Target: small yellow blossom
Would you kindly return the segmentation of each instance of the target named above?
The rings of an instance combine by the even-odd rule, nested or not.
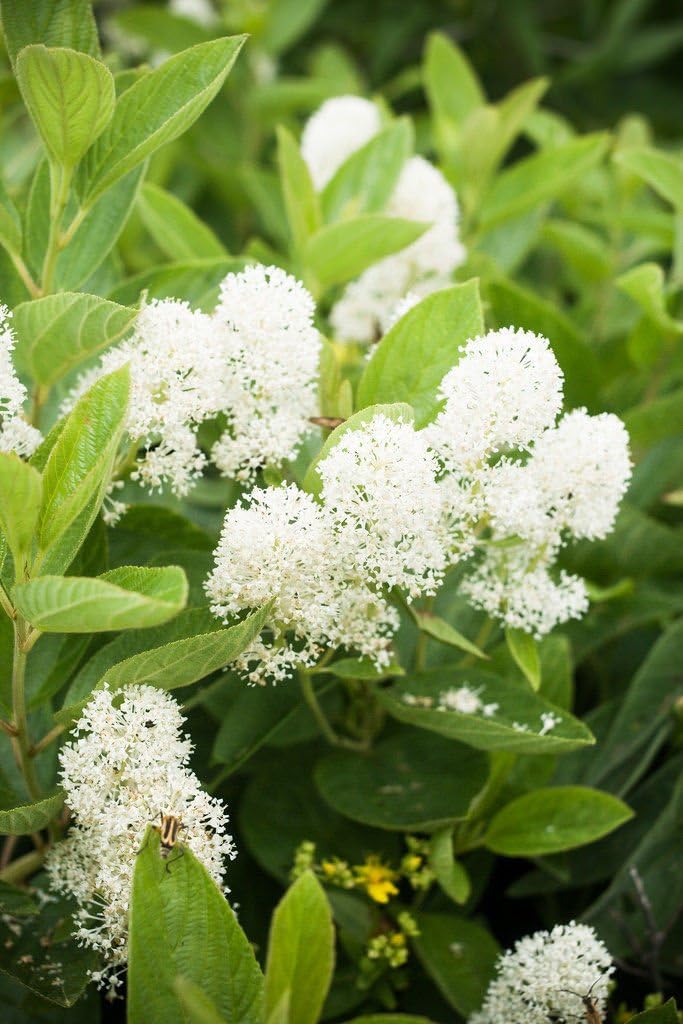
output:
[[[363,887],[372,900],[378,903],[386,904],[392,896],[398,895],[399,890],[394,882],[398,877],[398,873],[386,865],[385,866],[375,854],[366,858],[365,863],[354,867],[357,885]]]

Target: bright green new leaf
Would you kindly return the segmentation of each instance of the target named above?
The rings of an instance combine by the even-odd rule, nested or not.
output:
[[[0,179],[0,245],[4,246],[8,251],[18,253],[22,251],[22,226],[19,214],[14,204],[8,194],[2,181]]]
[[[49,48],[39,44],[27,46],[19,53],[16,63],[16,75],[26,105],[45,146],[51,162],[72,170],[110,122],[114,108],[115,93],[113,76],[105,65],[88,55],[66,48]]]
[[[280,1024],[317,1024],[332,977],[334,962],[334,931],[329,903],[320,884],[311,872],[306,872],[297,879],[282,898],[273,915],[269,938],[265,977],[265,1009],[266,1021],[272,1017]]]
[[[541,684],[541,667],[538,646],[533,636],[519,629],[507,628],[505,634],[507,646],[515,662],[534,690],[538,691]]]
[[[133,6],[117,10],[112,19],[113,23],[123,32],[136,39],[144,40],[151,52],[161,50],[171,55],[180,52],[190,46],[209,41],[216,33],[190,17],[177,14],[172,10],[152,3],[137,3]]]
[[[425,66],[425,86],[429,102],[435,121],[435,128],[443,150],[447,154],[457,142],[460,129],[469,115],[487,101],[475,72],[466,56],[451,40],[441,33],[436,33],[430,36],[427,44]]]
[[[14,310],[13,325],[17,338],[16,357],[19,364],[29,372],[40,385],[50,387],[76,366],[121,339],[132,326],[138,311],[103,299],[98,296],[81,293],[62,292],[21,304]]]
[[[298,249],[317,231],[321,223],[320,201],[314,187],[308,167],[292,135],[280,125],[277,130],[277,155],[283,199],[294,248]]]
[[[669,314],[666,307],[665,282],[664,273],[661,267],[654,263],[644,263],[630,270],[616,279],[616,285],[636,302],[644,312],[647,318],[655,323],[661,330],[678,334],[683,333],[683,322],[678,321]]]
[[[0,457],[0,528],[13,554],[15,577],[20,577],[23,572],[23,561],[30,554],[33,537],[37,524],[40,511],[42,494],[42,481],[40,473],[32,466],[24,462],[16,454],[1,452]]]
[[[662,1005],[657,1007],[652,1008],[629,1018],[629,1024],[679,1024],[680,1019],[675,1000],[672,998]]]
[[[307,240],[301,253],[301,258],[307,272],[311,274],[324,289],[335,284],[342,284],[361,274],[363,270],[387,256],[406,247],[422,235],[430,226],[426,223],[378,214],[364,214],[351,219],[324,226]]]
[[[413,133],[411,122],[406,117],[395,121],[374,136],[363,146],[355,152],[341,165],[322,191],[321,202],[325,221],[329,222],[351,215],[379,212],[385,207],[393,192],[404,164],[412,149]]]
[[[26,46],[39,43],[51,47],[67,47],[99,58],[100,52],[97,27],[90,0],[30,0],[30,5],[24,0],[0,0],[0,10],[4,39],[13,65],[19,52]]]
[[[126,366],[101,379],[81,398],[58,431],[43,470],[43,496],[38,535],[39,550],[38,565],[44,564],[45,557],[83,512],[85,518],[78,524],[81,543],[98,511],[109,483],[113,464],[123,430],[129,395],[129,372]],[[52,571],[67,567],[78,549],[77,538],[71,537],[62,554],[51,560]]]
[[[61,791],[47,798],[34,803],[17,807],[7,810],[0,810],[0,834],[9,835],[28,835],[42,830],[53,820],[62,808],[64,801],[64,795]]]
[[[618,828],[633,816],[631,809],[620,800],[610,794],[582,786],[557,786],[533,791],[513,800],[502,808],[491,821],[483,840],[487,848],[502,855],[516,857],[535,857],[572,849],[594,842]]]
[[[483,651],[446,621],[431,612],[417,610],[411,604],[410,612],[421,631],[442,643],[457,648],[484,660],[489,658]]]
[[[406,402],[414,408],[416,424],[420,428],[434,418],[441,404],[437,395],[443,377],[459,360],[461,346],[469,339],[484,334],[483,314],[477,279],[444,289],[428,296],[406,312],[373,349],[358,386],[357,402],[360,408],[377,403]]]
[[[177,976],[173,983],[174,991],[179,1000],[181,1005],[185,1012],[189,1024],[226,1024],[225,1019],[218,1012],[214,1003],[210,1000],[199,986],[183,976]]]
[[[200,259],[219,259],[228,256],[227,250],[210,228],[201,221],[193,211],[174,194],[148,181],[142,187],[138,196],[137,207],[144,224],[156,243],[166,256],[176,261]]]
[[[657,193],[679,210],[683,210],[683,161],[678,157],[664,153],[652,147],[629,147],[618,151],[614,158],[618,164],[637,175],[650,185]]]
[[[567,711],[554,705],[530,689],[503,677],[476,667],[461,670],[456,666],[444,666],[396,680],[392,686],[378,691],[377,696],[392,716],[402,722],[452,738],[482,750],[507,750],[525,754],[564,753],[595,743],[588,728]],[[457,699],[452,696],[463,687],[476,696],[479,705],[474,709],[468,699],[465,710],[457,710]],[[440,710],[445,694],[451,695],[444,710]]]
[[[227,1024],[262,1024],[263,979],[251,946],[221,891],[188,847],[180,845],[182,856],[175,855],[169,871],[159,854],[159,838],[152,829],[148,829],[142,850],[136,858],[129,926],[128,993],[128,1021],[133,1024],[144,1020],[148,1024],[166,1024],[187,1019],[176,983],[178,976],[197,986]]]
[[[243,44],[245,36],[219,38],[193,47],[173,57],[135,82],[118,98],[109,127],[93,149],[91,168],[85,199],[89,205],[111,186],[163,145],[175,139],[189,128],[219,91]]]
[[[334,809],[355,821],[381,828],[398,831],[431,830],[447,826],[467,817],[472,802],[484,785],[488,774],[488,762],[485,755],[462,744],[413,729],[403,729],[382,740],[367,754],[361,757],[356,753],[341,751],[327,755],[316,766],[315,781],[322,796]]]
[[[410,406],[404,403],[395,403],[388,405],[372,405],[356,413],[339,426],[334,429],[327,439],[321,450],[309,467],[303,482],[303,489],[317,496],[321,493],[322,483],[316,468],[319,464],[344,436],[348,431],[358,429],[378,415],[382,415],[397,422],[402,421],[411,422],[413,418],[413,412]]]
[[[451,828],[436,831],[430,839],[429,852],[429,864],[439,884],[445,893],[455,902],[462,905],[467,902],[471,891],[471,884],[467,873],[462,865],[454,858],[453,847],[453,832]]]
[[[497,177],[482,204],[479,215],[481,228],[486,229],[513,217],[532,207],[555,198],[568,188],[576,178],[581,177],[601,160],[607,149],[610,138],[604,133],[593,133],[571,141],[559,147],[539,152],[516,163]]]
[[[96,578],[77,577],[43,576],[15,586],[14,597],[17,609],[34,626],[44,632],[82,633],[144,628],[161,624],[175,615],[184,607],[187,597],[187,580],[182,569],[177,567],[149,568],[131,566],[114,569]]]

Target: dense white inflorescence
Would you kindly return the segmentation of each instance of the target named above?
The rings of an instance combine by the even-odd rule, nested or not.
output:
[[[127,959],[128,918],[135,862],[149,824],[159,824],[160,814],[173,814],[182,821],[181,842],[190,849],[218,884],[222,884],[226,859],[236,856],[231,836],[226,833],[228,819],[224,803],[204,792],[188,764],[194,745],[182,731],[184,722],[178,703],[166,692],[149,686],[132,686],[117,695],[105,687],[94,694],[72,732],[72,739],[63,745],[59,753],[61,783],[74,819],[65,840],[51,847],[45,864],[52,890],[73,897],[80,906],[74,917],[79,941],[103,955],[103,969],[92,976],[115,991]],[[123,698],[117,707],[115,697]]]
[[[218,334],[209,317],[179,300],[152,300],[139,314],[132,337],[104,354],[96,368],[83,375],[76,390],[65,404],[66,409],[99,378],[126,364],[130,367],[131,389],[125,430],[133,444],[140,449],[132,476],[154,491],[167,483],[176,495],[185,495],[207,461],[197,444],[196,431],[199,424],[220,411],[222,399],[221,377],[224,360]]]
[[[314,665],[325,647],[345,647],[372,658],[379,665],[389,663],[388,641],[398,625],[396,613],[360,579],[349,575],[341,560],[332,520],[327,511],[308,494],[291,485],[253,491],[241,504],[227,511],[222,533],[215,555],[215,567],[205,585],[213,613],[224,619],[274,601],[267,639],[259,639],[235,661],[235,665],[252,683],[277,682],[290,676],[295,665]]]
[[[329,99],[310,117],[304,128],[301,140],[301,152],[308,166],[315,189],[321,190],[347,158],[371,139],[381,129],[381,115],[377,104],[358,96],[346,95]]]
[[[470,1017],[469,1024],[545,1024],[552,1020],[560,1024],[573,1024],[586,1018],[581,997],[590,993],[601,1016],[604,1011],[610,976],[614,970],[609,952],[592,927],[571,922],[565,925],[558,925],[550,931],[540,931],[525,937],[500,957],[495,978],[490,984],[481,1010]]]
[[[371,341],[387,330],[406,309],[406,300],[410,295],[410,305],[434,291],[447,286],[451,281],[452,272],[464,261],[465,251],[458,235],[459,210],[456,195],[440,171],[423,158],[416,156],[406,162],[384,212],[389,215],[431,225],[416,241],[367,269],[357,280],[349,284],[331,312],[330,319],[338,339],[350,341]]]
[[[438,465],[424,435],[407,422],[396,422],[381,413],[356,429],[347,431],[316,468],[322,482],[322,499],[333,521],[341,559],[358,577],[382,586],[403,588],[411,597],[434,592],[443,575],[447,561],[440,489],[436,479]]]
[[[11,314],[7,307],[0,303],[0,452],[13,452],[21,456],[30,456],[43,439],[41,433],[23,418],[23,406],[27,396],[26,388],[18,378],[12,359],[12,352],[16,344],[16,340],[10,324]]]
[[[310,429],[309,417],[317,413],[317,380],[321,341],[313,322],[314,304],[312,297],[300,282],[279,267],[249,266],[242,273],[228,275],[221,285],[220,300],[213,317],[214,323],[219,326],[224,355],[222,408],[228,418],[228,428],[213,448],[211,457],[222,473],[248,482],[263,465],[276,465],[295,457],[299,444]]]

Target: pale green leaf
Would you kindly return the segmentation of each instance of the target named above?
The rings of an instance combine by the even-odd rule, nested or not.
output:
[[[0,11],[3,33],[8,52],[13,64],[20,50],[31,44],[40,43],[50,47],[68,47],[99,58],[100,52],[97,27],[90,0],[29,0],[1,0]]]
[[[616,279],[616,285],[636,302],[648,319],[656,324],[661,330],[678,334],[683,333],[683,322],[675,320],[668,312],[666,305],[665,284],[664,272],[658,264],[652,263],[645,263],[631,269]]]
[[[426,611],[419,611],[411,605],[410,610],[413,617],[420,630],[442,643],[462,650],[479,658],[486,659],[489,658],[483,651],[446,621],[433,613]]]
[[[460,130],[467,117],[487,101],[474,69],[461,49],[442,33],[435,33],[429,37],[426,50],[425,69],[425,86],[441,147],[447,154],[457,141]]]
[[[161,624],[175,615],[184,607],[187,597],[187,581],[183,570],[177,567],[149,568],[131,566],[114,569],[96,578],[76,577],[43,576],[15,586],[13,593],[16,607],[32,625],[44,632],[88,633],[124,629],[144,628]]]
[[[538,647],[533,636],[519,629],[507,628],[505,634],[507,646],[515,662],[534,690],[539,691],[541,683],[541,667]]]
[[[435,832],[430,839],[429,846],[429,865],[434,873],[441,888],[454,902],[461,905],[467,902],[471,889],[470,880],[463,866],[454,858],[453,847],[453,832],[451,828],[447,828]]]
[[[678,210],[683,210],[683,162],[680,157],[667,154],[652,147],[629,147],[618,151],[614,158],[618,164],[640,177],[660,195]]]
[[[286,1024],[317,1024],[332,977],[334,962],[334,931],[330,907],[322,887],[311,872],[306,872],[297,879],[287,892],[274,912],[270,930],[265,977],[265,1011],[267,1019],[276,1010],[286,1005],[286,1016],[276,1018]]]
[[[113,77],[105,65],[88,55],[66,48],[49,48],[39,44],[28,46],[19,52],[16,62],[16,75],[26,105],[52,161],[72,170],[107,126],[114,110],[115,94]]]
[[[320,202],[314,188],[308,167],[292,135],[280,125],[277,130],[277,157],[285,209],[294,247],[299,248],[317,231],[321,223]]]
[[[62,808],[64,801],[64,795],[61,791],[47,798],[34,803],[6,810],[0,810],[0,834],[7,835],[28,835],[42,830],[55,818]]]
[[[374,136],[343,163],[325,186],[321,194],[321,201],[324,218],[327,223],[350,215],[379,212],[385,207],[392,195],[404,164],[412,149],[413,133],[411,122],[405,117],[390,124]]]
[[[111,122],[93,150],[91,168],[87,187],[86,202],[90,205],[100,195],[164,144],[172,141],[189,128],[219,91],[237,56],[245,36],[222,38],[195,46],[173,57],[132,84],[118,99]]]
[[[15,454],[1,452],[0,457],[0,527],[13,555],[15,578],[23,573],[23,561],[30,553],[34,533],[36,529],[41,506],[42,492],[42,481],[40,473],[32,466],[24,462]]]
[[[16,357],[19,364],[29,372],[39,384],[50,387],[76,366],[121,339],[131,327],[138,312],[93,295],[81,293],[61,292],[18,305],[14,311],[13,325],[17,338]]]
[[[201,221],[193,211],[174,194],[148,181],[141,188],[138,199],[137,208],[144,224],[156,243],[166,256],[176,261],[200,259],[218,259],[228,256],[227,250],[210,228]]]
[[[378,403],[407,402],[415,411],[416,426],[420,427],[434,418],[441,404],[437,395],[443,377],[459,360],[461,347],[467,340],[483,334],[484,324],[478,283],[476,279],[431,294],[405,313],[373,349],[358,386],[357,403],[360,408]]]
[[[306,269],[323,288],[344,283],[361,274],[363,270],[387,256],[408,246],[424,233],[430,225],[421,222],[376,214],[364,214],[351,219],[324,226],[307,240],[301,253],[301,259]]]

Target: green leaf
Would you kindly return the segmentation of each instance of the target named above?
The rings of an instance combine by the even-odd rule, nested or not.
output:
[[[629,1024],[679,1024],[680,1019],[675,1000],[671,999],[661,1006],[652,1008],[629,1018]]]
[[[576,178],[581,177],[601,160],[607,149],[610,137],[605,133],[593,133],[571,141],[554,149],[541,151],[516,163],[497,177],[484,200],[480,210],[480,228],[486,229],[518,215],[526,210],[555,198],[568,188]]]
[[[462,905],[469,899],[471,888],[470,880],[463,866],[454,858],[453,847],[453,833],[451,827],[436,832],[431,838],[429,850],[429,864],[440,886],[446,894],[455,902]]]
[[[60,811],[64,802],[64,795],[61,791],[47,798],[34,803],[0,811],[0,834],[9,835],[27,835],[44,829],[56,816]]]
[[[428,611],[419,611],[411,605],[410,610],[412,616],[421,631],[445,645],[451,646],[483,659],[489,659],[487,655],[478,647],[464,636],[446,621],[433,613]]]
[[[265,1016],[284,1024],[314,1024],[318,1021],[331,980],[334,966],[334,931],[330,907],[322,887],[311,872],[306,872],[299,877],[289,889],[276,908],[271,922],[265,977]],[[287,1007],[280,1017],[276,1012],[282,1007]]]
[[[193,211],[174,194],[148,181],[142,187],[138,196],[137,207],[144,224],[156,243],[166,256],[175,261],[202,259],[218,259],[228,256],[227,250],[210,228],[201,221]]]
[[[198,985],[183,976],[175,977],[173,984],[174,991],[177,996],[190,1024],[225,1024],[225,1018],[219,1014],[214,1003],[209,999]]]
[[[354,1018],[345,1024],[434,1024],[428,1018],[411,1014],[393,1013],[387,1014],[372,1014]]]
[[[16,357],[20,366],[28,371],[40,385],[50,387],[75,367],[121,339],[131,327],[138,312],[94,295],[68,292],[61,292],[18,305],[14,311],[13,324],[17,337]]]
[[[13,202],[7,193],[4,184],[0,180],[0,242],[9,252],[20,253],[22,249],[22,226],[20,217]]]
[[[488,772],[488,762],[484,755],[464,745],[415,730],[401,730],[379,744],[365,756],[346,751],[335,752],[323,758],[316,767],[315,780],[321,795],[336,810],[353,820],[381,828],[403,831],[439,829],[467,817],[472,802],[485,783]]]
[[[124,367],[101,379],[80,399],[61,427],[44,466],[43,477],[43,501],[40,517],[38,539],[40,549],[39,562],[57,544],[81,513],[88,509],[82,528],[81,543],[98,511],[110,479],[112,467],[122,433],[127,409],[129,386],[128,368]],[[68,565],[80,544],[74,549],[68,545],[61,560],[63,569]]]
[[[150,3],[136,3],[134,7],[117,11],[112,20],[120,30],[136,39],[145,42],[151,51],[164,51],[169,54],[177,53],[193,45],[208,41],[215,33],[191,18],[174,13],[170,10]]]
[[[410,406],[404,403],[395,403],[387,405],[376,405],[363,409],[350,417],[332,431],[315,459],[311,462],[303,482],[303,489],[316,496],[320,495],[322,487],[322,482],[317,472],[317,466],[337,444],[347,431],[357,429],[378,415],[383,415],[395,421],[413,421],[413,412]]]
[[[82,633],[144,628],[161,624],[174,616],[184,607],[187,597],[187,580],[182,569],[177,567],[151,568],[130,566],[113,569],[95,578],[79,577],[42,576],[14,587],[15,606],[30,623],[44,632]]]
[[[533,689],[539,691],[541,684],[541,663],[537,644],[533,636],[519,629],[507,628],[505,632],[506,643],[512,657]]]
[[[383,679],[405,675],[404,670],[399,664],[389,664],[380,669],[368,658],[352,658],[340,659],[336,661],[311,670],[312,674],[329,674],[339,678],[353,680],[361,679],[379,681]]]
[[[657,263],[645,263],[633,268],[615,280],[615,284],[636,302],[648,318],[665,332],[683,333],[683,323],[676,320],[668,313],[666,306],[664,271]]]
[[[363,270],[387,256],[408,246],[423,234],[430,225],[417,221],[375,214],[364,214],[351,219],[324,226],[308,239],[301,252],[301,259],[306,269],[324,289],[334,284],[342,284],[361,274]]]
[[[126,305],[131,305],[139,301],[142,292],[147,292],[150,298],[181,298],[193,305],[211,312],[216,305],[221,281],[229,272],[238,272],[244,268],[245,260],[226,257],[217,260],[194,260],[183,263],[166,264],[140,273],[125,280],[110,292],[109,298]]]
[[[434,418],[441,404],[436,394],[444,376],[459,361],[459,347],[469,339],[481,335],[484,330],[483,314],[479,294],[478,280],[474,279],[464,284],[447,288],[429,295],[408,311],[384,336],[373,350],[359,383],[357,401],[360,408],[377,403],[406,402],[414,408],[417,427],[421,427]]]
[[[563,753],[592,744],[595,740],[587,727],[562,708],[557,707],[529,689],[501,676],[476,668],[460,669],[455,666],[444,666],[398,680],[390,687],[377,692],[378,697],[393,717],[405,723],[455,739],[482,750],[508,750],[526,754]],[[479,711],[471,713],[439,709],[440,699],[445,692],[465,686],[476,694],[482,706]],[[551,728],[544,730],[544,716],[550,716]]]
[[[191,684],[228,665],[254,641],[267,620],[272,608],[268,605],[233,626],[210,632],[204,632],[155,646],[149,641],[150,648],[102,668],[102,674],[86,676],[85,684],[69,690],[66,706],[55,714],[56,721],[67,723],[77,718],[92,691],[101,687],[106,682],[113,691],[129,685],[150,685],[169,690]],[[144,637],[140,637],[140,643],[144,644]],[[193,610],[188,616],[195,615]]]
[[[481,1005],[499,953],[498,945],[492,935],[479,924],[453,915],[418,913],[416,919],[421,934],[411,940],[422,964],[448,1003],[464,1017],[470,1017]]]
[[[39,912],[39,905],[29,890],[15,886],[6,882],[0,881],[0,911],[13,917],[20,917],[31,916]]]
[[[109,127],[93,149],[91,167],[85,199],[88,206],[111,186],[163,145],[177,138],[196,120],[220,89],[238,54],[245,37],[238,36],[218,39],[192,47],[173,57],[132,84],[118,99]]]
[[[114,111],[115,93],[113,76],[105,65],[88,55],[66,48],[48,48],[40,44],[27,46],[18,55],[16,62],[16,75],[24,101],[46,148],[50,160],[70,170],[76,166],[89,148],[105,129]]]
[[[351,215],[379,212],[384,208],[392,195],[404,164],[412,151],[413,133],[411,122],[404,117],[389,125],[374,136],[363,146],[352,154],[338,169],[321,193],[322,214],[327,223]]]
[[[534,857],[571,849],[591,843],[615,830],[633,816],[631,809],[619,799],[607,793],[581,786],[559,786],[530,792],[508,803],[493,818],[483,839],[484,845],[494,852],[507,856]]]
[[[173,1020],[186,1020],[182,1002],[174,983],[177,975],[198,986],[227,1024],[261,1024],[263,979],[251,946],[223,895],[205,869],[187,846],[181,846],[182,856],[175,856],[167,872],[167,863],[160,858],[158,834],[150,828],[136,861],[129,924],[128,1019],[131,1023],[144,1020],[150,1024],[166,1024]]]
[[[441,150],[446,154],[451,153],[457,143],[461,126],[469,116],[487,101],[474,70],[466,56],[451,40],[441,33],[435,33],[429,37],[426,50],[425,65],[425,88],[435,124],[435,132]]]
[[[20,50],[28,45],[36,43],[51,47],[66,47],[98,57],[100,53],[97,28],[90,0],[32,0],[28,6],[24,0],[3,0],[0,4],[0,16],[7,49],[13,64]]]
[[[42,493],[42,480],[39,472],[12,453],[1,452],[0,457],[0,526],[14,558],[15,576],[21,575],[23,571],[23,561],[30,551],[40,512]]]
[[[643,448],[647,448],[671,436],[672,430],[672,424],[679,422],[683,416],[683,388],[679,388],[671,392],[629,409],[623,417],[632,444]]]
[[[277,127],[277,157],[285,209],[294,247],[299,248],[317,231],[321,223],[320,203],[314,188],[308,167],[292,135],[282,126]]]
[[[618,164],[640,177],[660,195],[678,210],[683,210],[683,163],[679,157],[666,154],[652,147],[630,147],[619,150],[613,157]]]

